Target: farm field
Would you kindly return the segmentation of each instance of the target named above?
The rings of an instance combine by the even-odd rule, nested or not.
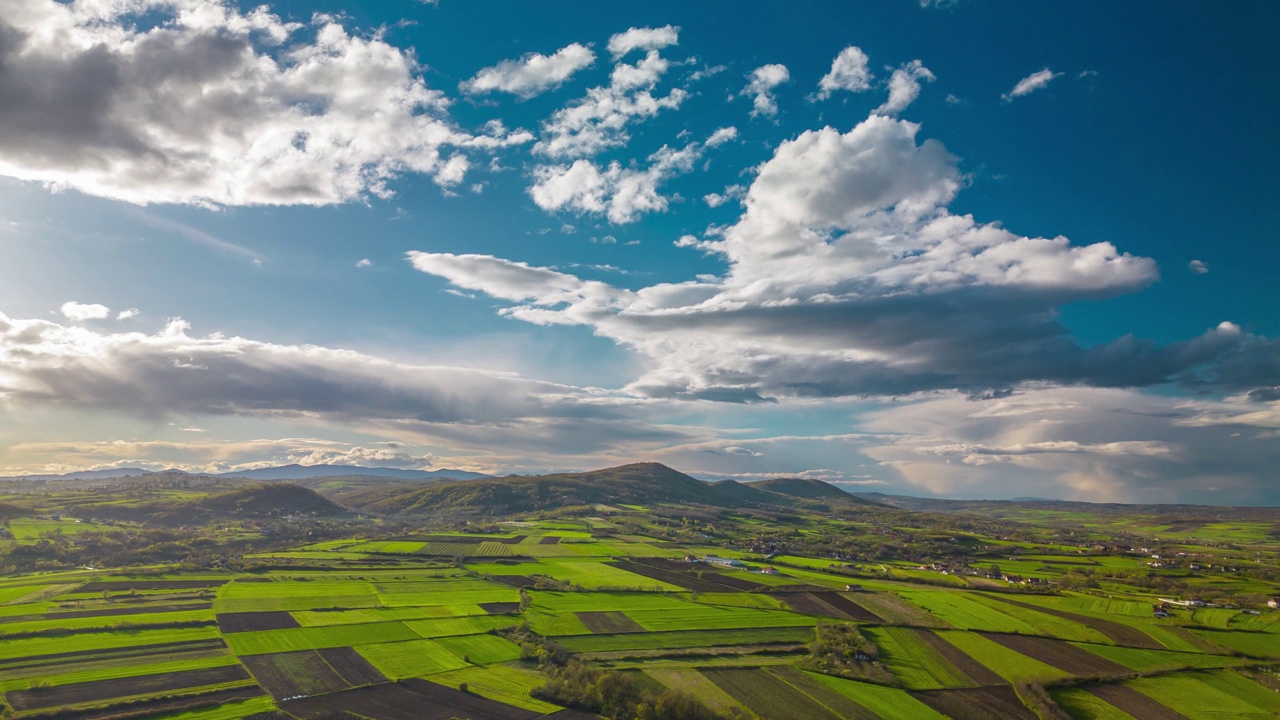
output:
[[[864,521],[810,511],[784,516],[674,505],[627,503],[517,516],[471,530],[459,525],[381,528],[378,521],[309,531],[334,533],[265,545],[260,527],[217,530],[261,545],[217,564],[154,562],[98,569],[91,563],[0,576],[0,699],[8,716],[16,719],[150,717],[177,720],[317,720],[340,710],[373,720],[425,717],[534,718],[630,717],[601,700],[607,696],[680,710],[659,720],[690,717],[700,720],[1018,718],[1270,717],[1280,712],[1280,612],[1264,605],[1277,591],[1274,544],[1259,543],[1249,577],[1158,575],[1136,555],[1090,554],[1104,532],[1093,527],[1078,545],[1064,543],[1053,523],[1081,517],[1049,513],[1032,525],[1001,524],[1000,537],[950,528],[942,517],[873,507]],[[1254,530],[1236,522],[1198,528],[1195,544],[1177,545],[1169,522],[1159,531],[1164,553],[1235,556],[1203,534],[1234,543]],[[832,557],[831,544],[878,534],[904,556],[877,561]],[[10,547],[23,547],[53,521],[19,523]],[[954,559],[925,562],[912,553],[923,547]],[[1164,597],[1180,602],[1156,616]],[[94,523],[70,524],[93,535]]]

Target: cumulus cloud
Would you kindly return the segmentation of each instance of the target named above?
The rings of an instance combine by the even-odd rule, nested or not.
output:
[[[660,185],[672,177],[691,171],[695,162],[703,156],[705,149],[721,145],[737,135],[735,128],[721,128],[713,133],[704,144],[691,143],[678,150],[665,146],[649,156],[647,167],[624,166],[616,160],[604,167],[590,160],[580,159],[570,164],[539,166],[533,170],[534,183],[529,190],[530,196],[539,207],[548,211],[569,210],[580,214],[603,215],[614,224],[634,223],[642,214],[667,211],[670,199],[659,191]]]
[[[373,265],[372,261],[368,258],[363,258],[355,263],[355,267],[361,269],[367,268]]]
[[[224,0],[141,0],[125,3],[64,3],[51,0],[14,0],[0,22],[0,174],[134,203],[179,203],[209,205],[324,205],[392,193],[389,183],[402,173],[435,173],[445,147],[491,149],[532,140],[532,135],[472,136],[448,121],[446,97],[425,85],[412,54],[387,43],[380,33],[365,35],[351,31],[336,17],[317,13],[308,24],[286,21],[263,6],[244,13]]]
[[[727,202],[740,199],[744,197],[747,189],[746,185],[732,185],[725,188],[723,192],[719,193],[711,193],[704,195],[703,199],[710,207],[715,208],[721,206]],[[696,242],[696,238],[689,237]]]
[[[128,320],[136,317],[140,314],[140,310],[136,308],[128,308],[117,313],[116,320],[121,321]]]
[[[781,144],[759,169],[745,196],[740,219],[707,238],[683,237],[676,244],[715,255],[728,264],[724,273],[632,290],[582,281],[566,273],[521,265],[514,279],[491,270],[510,261],[484,256],[449,256],[415,266],[473,290],[516,303],[502,313],[534,324],[580,324],[646,355],[653,367],[629,386],[629,391],[644,396],[747,401],[793,397],[894,396],[953,389],[977,397],[995,397],[1034,383],[1112,387],[1141,386],[1177,381],[1198,387],[1250,389],[1278,384],[1277,344],[1225,323],[1191,339],[1162,346],[1127,335],[1094,347],[1080,346],[1056,317],[1066,303],[1097,300],[1141,289],[1159,277],[1154,261],[1124,253],[1108,242],[1077,247],[1064,237],[1029,237],[946,209],[965,182],[954,157],[936,140],[919,141],[917,124],[874,114],[846,133],[830,128],[805,132]],[[582,180],[559,188],[548,204],[605,211],[607,198],[594,171],[581,165]],[[523,284],[531,275],[550,288],[531,293]]]
[[[780,85],[789,81],[790,77],[788,69],[783,64],[769,64],[756,68],[748,77],[748,83],[738,95],[752,98],[753,106],[751,117],[763,116],[772,117],[777,114],[778,109],[774,90]]]
[[[893,72],[889,81],[889,95],[885,103],[878,107],[873,112],[886,115],[896,115],[907,107],[918,98],[921,90],[921,82],[931,82],[936,79],[933,73],[922,65],[921,61],[917,59],[905,64]]]
[[[516,60],[506,60],[494,66],[483,69],[470,79],[459,84],[460,91],[470,94],[483,94],[497,91],[513,94],[523,98],[529,98],[560,86],[575,73],[591,65],[596,57],[589,47],[575,42],[549,56],[538,53],[529,53]]]
[[[658,52],[664,44],[656,41],[646,44],[637,41],[618,42],[618,47],[633,49],[649,48],[645,56],[633,64],[618,62],[612,71],[609,85],[589,88],[584,96],[558,110],[542,124],[542,134],[533,149],[536,153],[554,158],[571,158],[592,156],[610,148],[621,147],[629,141],[628,124],[653,117],[663,111],[678,108],[690,95],[684,88],[674,88],[665,95],[655,95],[655,88],[672,64]]]
[[[104,319],[110,316],[110,309],[106,306],[99,304],[88,304],[72,301],[68,301],[61,306],[60,310],[64,317],[71,321],[82,322],[87,320]]]
[[[1192,260],[1188,265],[1188,269],[1195,274],[1206,274],[1210,271],[1208,265],[1202,261],[1198,260]]]
[[[842,50],[833,61],[831,70],[819,80],[819,89],[815,96],[819,100],[825,100],[837,91],[861,92],[869,89],[873,76],[868,67],[868,55],[857,46],[849,46]]]
[[[1032,93],[1045,87],[1055,78],[1060,77],[1063,73],[1054,73],[1047,67],[1020,80],[1013,89],[1001,96],[1005,102],[1009,102],[1016,98]]]
[[[653,51],[678,44],[679,27],[669,25],[658,28],[646,27],[633,27],[624,32],[613,35],[609,40],[608,49],[615,61],[635,50]]]

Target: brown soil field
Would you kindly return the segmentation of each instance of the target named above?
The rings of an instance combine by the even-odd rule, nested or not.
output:
[[[539,540],[539,544],[549,545],[554,544],[559,544],[561,538],[557,536],[544,536]]]
[[[360,717],[375,720],[448,720],[452,718],[467,718],[471,720],[533,720],[541,714],[426,681],[412,679],[394,683],[387,683],[333,693],[327,695],[284,702],[280,705],[286,713],[305,720],[326,720],[347,712],[347,717]]]
[[[621,611],[584,611],[574,613],[592,633],[601,634],[614,633],[645,632],[645,629]]]
[[[147,580],[105,581],[91,582],[78,588],[76,592],[87,593],[127,591],[131,589],[137,590],[190,589],[210,589],[219,587],[227,583],[230,579],[205,579],[203,580]]]
[[[479,603],[478,606],[490,615],[495,615],[510,614],[518,612],[520,608],[520,602],[491,602],[489,603]]]
[[[1131,675],[1133,671],[1129,668],[1060,640],[1045,638],[996,633],[980,633],[985,637],[1022,654],[1074,675],[1087,677]]]
[[[57,611],[46,613],[41,617],[45,619],[54,619],[115,616],[164,612],[175,612],[208,609],[212,607],[212,602],[197,602],[195,603],[165,604],[125,607],[107,608],[100,608],[85,610]]]
[[[74,651],[9,659],[0,661],[0,675],[4,670],[11,669],[50,666],[68,663],[86,663],[134,657],[150,657],[163,654],[209,653],[218,654],[226,648],[225,642],[220,638],[192,641],[182,641],[97,650]]]
[[[510,537],[490,537],[482,535],[463,536],[441,535],[422,535],[402,539],[406,541],[413,542],[464,544],[480,544],[486,542],[494,542],[509,545],[518,545],[528,537],[521,535]]]
[[[317,651],[298,651],[300,652],[277,653],[244,657],[240,659],[261,685],[277,700],[300,696],[308,696],[350,689],[355,684],[346,681],[336,669]]]
[[[725,573],[718,573],[714,574],[704,573],[703,579],[708,579],[713,583],[734,589],[749,592],[764,589],[766,586],[751,580],[747,578]]]
[[[532,587],[536,584],[536,580],[532,577],[521,575],[495,575],[491,578],[497,582],[518,588],[527,587]]]
[[[699,578],[691,573],[669,571],[646,564],[630,561],[614,561],[605,564],[652,579],[678,586],[688,590],[703,592],[717,592],[736,591],[737,589]],[[706,574],[714,578],[714,573]]]
[[[1098,631],[1118,645],[1148,649],[1163,650],[1169,649],[1149,635],[1136,628],[1119,622],[1092,617],[1021,602],[989,593],[987,597],[1006,603],[1079,623]]]
[[[10,692],[6,694],[6,699],[15,710],[30,710],[101,701],[137,695],[170,693],[191,688],[248,680],[249,676],[240,665],[229,666],[124,678],[103,680]]]
[[[1006,686],[944,690],[919,691],[911,693],[914,697],[940,713],[956,720],[990,720],[995,717],[1004,720],[1038,720],[1038,716],[1021,702],[1011,686]]]
[[[322,649],[317,651],[324,661],[351,687],[355,687],[383,682],[389,680],[378,670],[373,666],[352,647],[339,647]]]
[[[23,716],[28,720],[146,720],[186,711],[216,707],[226,703],[258,697],[265,694],[258,686],[243,686],[200,693],[192,693],[164,699],[147,698],[116,703],[90,709],[78,710],[62,709],[50,712],[39,712]]]
[[[836,592],[821,592],[813,594],[824,602],[846,613],[855,621],[873,623],[884,622],[881,617],[846,596]]]
[[[916,629],[915,633],[920,640],[934,649],[946,660],[958,669],[975,683],[981,686],[1001,685],[1006,684],[1006,680],[974,658],[950,643],[932,630]]]
[[[1188,720],[1188,718],[1151,698],[1120,683],[1110,683],[1087,686],[1084,690],[1134,717],[1144,720]]]
[[[263,612],[222,613],[216,614],[219,630],[223,633],[233,633],[296,628],[300,626],[290,613],[282,611],[267,611]]]

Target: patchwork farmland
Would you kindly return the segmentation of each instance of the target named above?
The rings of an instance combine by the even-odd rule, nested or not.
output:
[[[1216,602],[1172,606],[1147,576],[1095,575],[1095,583],[1071,584],[1084,568],[1119,566],[1116,556],[1040,541],[1018,546],[990,535],[969,534],[972,572],[940,573],[941,563],[873,563],[834,558],[807,542],[852,533],[913,533],[903,552],[923,546],[924,521],[902,512],[893,527],[875,525],[887,510],[872,507],[860,521],[814,508],[789,516],[728,512],[710,516],[695,506],[630,503],[582,507],[571,513],[525,513],[483,524],[384,528],[374,521],[346,526],[333,537],[248,549],[219,565],[166,562],[102,569],[84,567],[10,573],[0,579],[0,695],[9,718],[222,720],[343,717],[372,719],[633,717],[642,702],[650,718],[1021,718],[1272,717],[1280,715],[1280,611],[1229,602],[1230,576]],[[1047,581],[1020,584],[981,569],[996,565],[1035,567]],[[1274,594],[1274,576],[1264,569],[1238,583]],[[1275,546],[1258,543],[1253,550],[1259,568],[1274,562]],[[1221,553],[1210,545],[1164,545],[1164,552]],[[30,548],[30,524],[11,543]],[[625,693],[632,705],[615,705],[609,693]],[[1059,532],[1045,527],[1027,531],[1055,537]]]

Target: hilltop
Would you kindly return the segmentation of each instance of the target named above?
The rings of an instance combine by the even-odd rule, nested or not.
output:
[[[856,504],[873,504],[815,479],[746,484],[730,481],[707,483],[658,463],[637,463],[581,473],[564,473],[539,476],[513,476],[466,481],[433,483],[425,486],[399,485],[341,494],[341,502],[362,512],[387,515],[422,514],[446,511],[461,511],[497,514],[553,509],[567,506],[665,503],[732,508],[756,506],[790,506],[804,500],[843,501]]]
[[[72,515],[89,519],[134,521],[163,526],[194,525],[226,520],[249,520],[295,516],[334,518],[351,517],[351,511],[307,488],[285,483],[252,485],[182,501],[159,500],[133,504],[95,503],[76,506],[68,509]]]

